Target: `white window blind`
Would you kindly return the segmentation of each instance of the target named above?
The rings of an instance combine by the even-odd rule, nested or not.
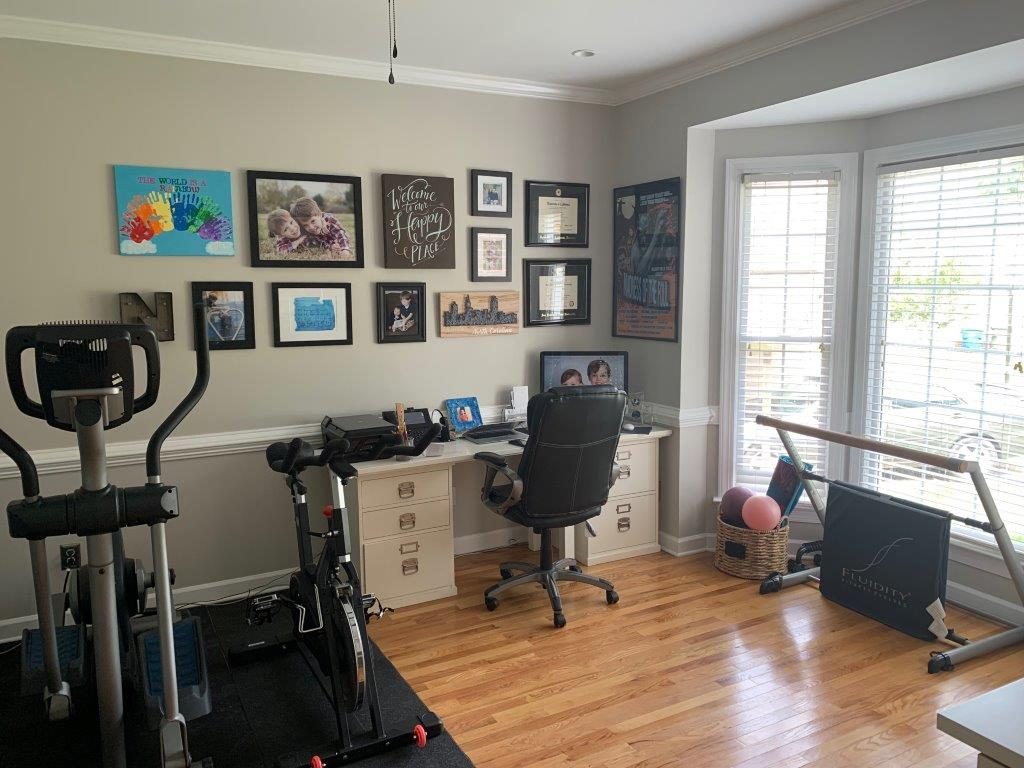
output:
[[[870,328],[865,432],[869,436],[934,452],[979,459],[1012,537],[1024,543],[1024,239],[1024,149],[1019,148],[879,168],[874,226],[874,255],[870,289]],[[968,515],[984,516],[968,478],[897,459],[864,453],[861,481],[893,494]]]
[[[736,361],[736,382],[734,422],[734,481],[752,487],[766,487],[782,448],[774,431],[755,424],[754,418],[761,413],[818,426],[828,427],[832,389],[830,380],[835,306],[839,197],[839,173],[834,172],[747,174],[742,178]],[[826,471],[827,446],[822,442],[793,435],[806,460],[818,470]]]

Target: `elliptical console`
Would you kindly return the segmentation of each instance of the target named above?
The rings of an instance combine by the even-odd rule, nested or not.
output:
[[[192,389],[150,437],[146,453],[147,484],[120,488],[108,483],[105,434],[156,403],[160,381],[158,342],[147,326],[109,323],[67,323],[14,327],[7,333],[5,354],[8,382],[18,409],[57,428],[76,433],[81,463],[82,486],[72,493],[44,497],[39,494],[38,473],[29,452],[0,429],[0,449],[19,467],[24,498],[10,502],[7,509],[10,536],[29,540],[39,630],[25,631],[22,644],[23,676],[29,672],[29,648],[40,649],[43,660],[44,700],[48,720],[63,720],[72,715],[71,689],[61,667],[74,669],[61,654],[69,646],[84,657],[85,622],[91,625],[104,768],[122,768],[126,765],[122,676],[123,660],[130,671],[137,670],[151,715],[160,727],[162,767],[185,768],[192,765],[184,720],[210,711],[201,633],[196,618],[175,622],[164,525],[179,515],[177,487],[161,483],[159,454],[164,441],[200,400],[209,380],[209,357],[202,305],[194,307],[197,373]],[[81,624],[63,628],[60,646],[51,600],[45,538],[66,535],[85,536],[88,556],[87,579],[80,575],[73,612]],[[151,580],[141,573],[141,563],[124,559],[121,529],[146,524],[151,532],[154,571]],[[151,585],[156,593],[158,630],[138,635],[138,658],[132,653],[131,616],[145,608],[144,592]],[[21,360],[27,350],[33,350],[40,401],[31,400],[25,385]],[[142,349],[146,362],[145,390],[136,398],[132,347]],[[188,659],[189,677],[180,692],[176,661]],[[66,632],[77,633],[70,644],[64,643]]]

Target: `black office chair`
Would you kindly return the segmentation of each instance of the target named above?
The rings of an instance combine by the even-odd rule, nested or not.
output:
[[[553,561],[551,529],[574,526],[598,515],[618,474],[615,458],[627,395],[612,386],[588,386],[584,387],[556,387],[530,398],[528,409],[529,436],[517,473],[508,466],[505,458],[490,452],[477,453],[474,457],[487,465],[482,501],[492,510],[517,523],[530,527],[541,536],[540,566],[519,562],[506,562],[501,565],[502,581],[485,590],[485,606],[492,611],[498,606],[498,595],[512,587],[539,582],[545,586],[553,609],[555,627],[563,627],[566,622],[557,585],[558,581],[582,582],[605,590],[608,604],[615,604],[619,598],[611,582],[584,574],[572,558]],[[494,486],[498,473],[510,480],[508,485]]]

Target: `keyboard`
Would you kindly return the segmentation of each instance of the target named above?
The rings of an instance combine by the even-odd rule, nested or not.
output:
[[[505,423],[500,424],[482,425],[466,432],[462,437],[476,443],[486,443],[506,441],[511,438],[521,436],[512,428],[511,424]]]

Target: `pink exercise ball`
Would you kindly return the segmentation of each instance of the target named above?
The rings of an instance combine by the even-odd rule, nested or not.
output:
[[[759,531],[769,531],[775,529],[780,523],[782,516],[779,504],[772,498],[762,494],[752,496],[745,501],[741,510],[741,515],[744,522],[749,528]]]
[[[743,486],[734,486],[723,494],[720,504],[720,514],[723,521],[728,524],[739,527],[744,527],[742,515],[742,509],[746,501],[754,495],[754,491]]]

